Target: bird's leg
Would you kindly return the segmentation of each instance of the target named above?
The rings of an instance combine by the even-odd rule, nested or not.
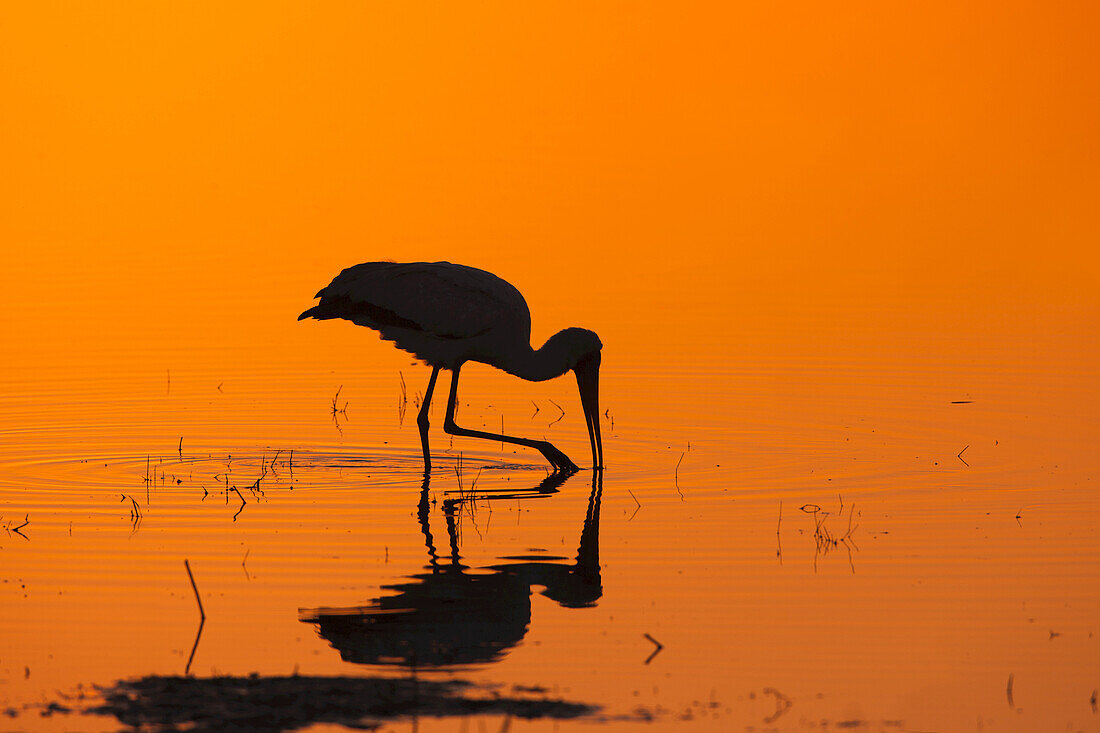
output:
[[[482,438],[500,442],[506,442],[538,449],[551,464],[555,471],[567,471],[571,473],[579,470],[578,466],[574,463],[563,453],[547,441],[540,441],[463,428],[454,423],[454,413],[457,402],[457,388],[459,373],[459,366],[453,369],[444,429],[448,434],[461,436]]]
[[[428,414],[431,400],[438,374],[440,370],[440,366],[434,366],[431,376],[428,383],[418,416],[417,421],[419,427],[422,444],[424,468],[426,474],[430,471],[431,465],[428,436],[429,422]]]

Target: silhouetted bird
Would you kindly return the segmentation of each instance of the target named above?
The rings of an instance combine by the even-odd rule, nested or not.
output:
[[[467,360],[488,364],[529,381],[543,381],[574,371],[589,432],[594,468],[602,468],[602,448],[598,409],[599,371],[602,343],[593,331],[571,327],[554,334],[537,350],[530,345],[531,316],[526,302],[516,287],[490,273],[471,267],[444,262],[432,263],[367,262],[345,269],[315,295],[321,302],[299,315],[299,320],[342,318],[379,331],[382,338],[411,353],[433,367],[418,418],[425,470],[431,468],[428,439],[428,411],[439,370],[450,369],[452,376],[444,430],[449,434],[508,442],[538,449],[557,470],[575,472],[579,467],[549,442],[462,428],[454,422],[459,370]]]

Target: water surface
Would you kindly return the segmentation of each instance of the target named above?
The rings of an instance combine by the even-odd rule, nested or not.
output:
[[[415,677],[426,685],[455,681],[465,699],[515,698],[514,706],[465,710],[490,728],[542,729],[580,718],[628,728],[642,720],[719,727],[930,729],[1094,727],[1100,575],[1095,494],[1095,373],[1040,363],[1018,365],[886,360],[772,359],[689,368],[606,350],[602,410],[608,468],[599,482],[591,471],[550,478],[541,458],[521,448],[431,433],[438,464],[424,484],[414,412],[428,371],[350,325],[332,338],[371,363],[325,363],[317,353],[283,353],[263,365],[162,345],[155,370],[140,350],[87,356],[79,373],[56,364],[5,372],[0,417],[2,583],[0,669],[3,703],[15,728],[98,729],[119,724],[114,717],[45,711],[50,701],[74,710],[92,707],[90,686],[131,680],[237,678],[263,706],[268,684],[301,689]],[[580,463],[588,442],[571,379],[532,385],[475,365],[464,372],[459,422],[552,440]],[[392,729],[455,729],[455,707],[423,705],[349,711]],[[192,568],[206,616],[198,642],[199,613],[183,560]],[[350,722],[306,713],[293,725]]]

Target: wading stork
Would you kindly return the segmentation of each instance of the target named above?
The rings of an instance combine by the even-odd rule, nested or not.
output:
[[[482,362],[529,381],[543,381],[574,371],[589,432],[594,470],[603,467],[598,405],[599,377],[602,343],[594,331],[569,327],[551,336],[541,348],[533,349],[530,343],[531,319],[526,300],[514,286],[487,271],[448,262],[424,263],[367,262],[347,268],[317,293],[318,304],[302,313],[297,320],[342,318],[378,331],[380,335],[433,367],[418,417],[425,471],[430,470],[428,409],[440,369],[449,369],[452,374],[444,428],[447,434],[488,439],[539,449],[556,471],[576,472],[580,468],[549,442],[468,429],[456,425],[454,417],[460,368],[467,361]]]

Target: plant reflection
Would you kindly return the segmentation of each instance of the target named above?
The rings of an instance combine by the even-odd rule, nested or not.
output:
[[[575,563],[563,562],[567,558],[538,556],[504,557],[505,562],[472,571],[460,561],[455,513],[466,503],[486,496],[467,494],[443,502],[450,547],[450,562],[440,562],[429,526],[428,477],[424,482],[417,513],[430,561],[425,572],[412,576],[409,582],[383,586],[396,593],[356,607],[301,609],[300,621],[316,624],[320,635],[339,651],[343,660],[355,663],[417,667],[447,667],[494,662],[523,639],[531,620],[531,586],[542,586],[542,594],[567,608],[593,607],[602,594],[599,558],[599,514],[602,489],[602,471],[595,471]],[[553,473],[529,491],[492,494],[493,498],[519,498],[550,495],[573,474]]]

